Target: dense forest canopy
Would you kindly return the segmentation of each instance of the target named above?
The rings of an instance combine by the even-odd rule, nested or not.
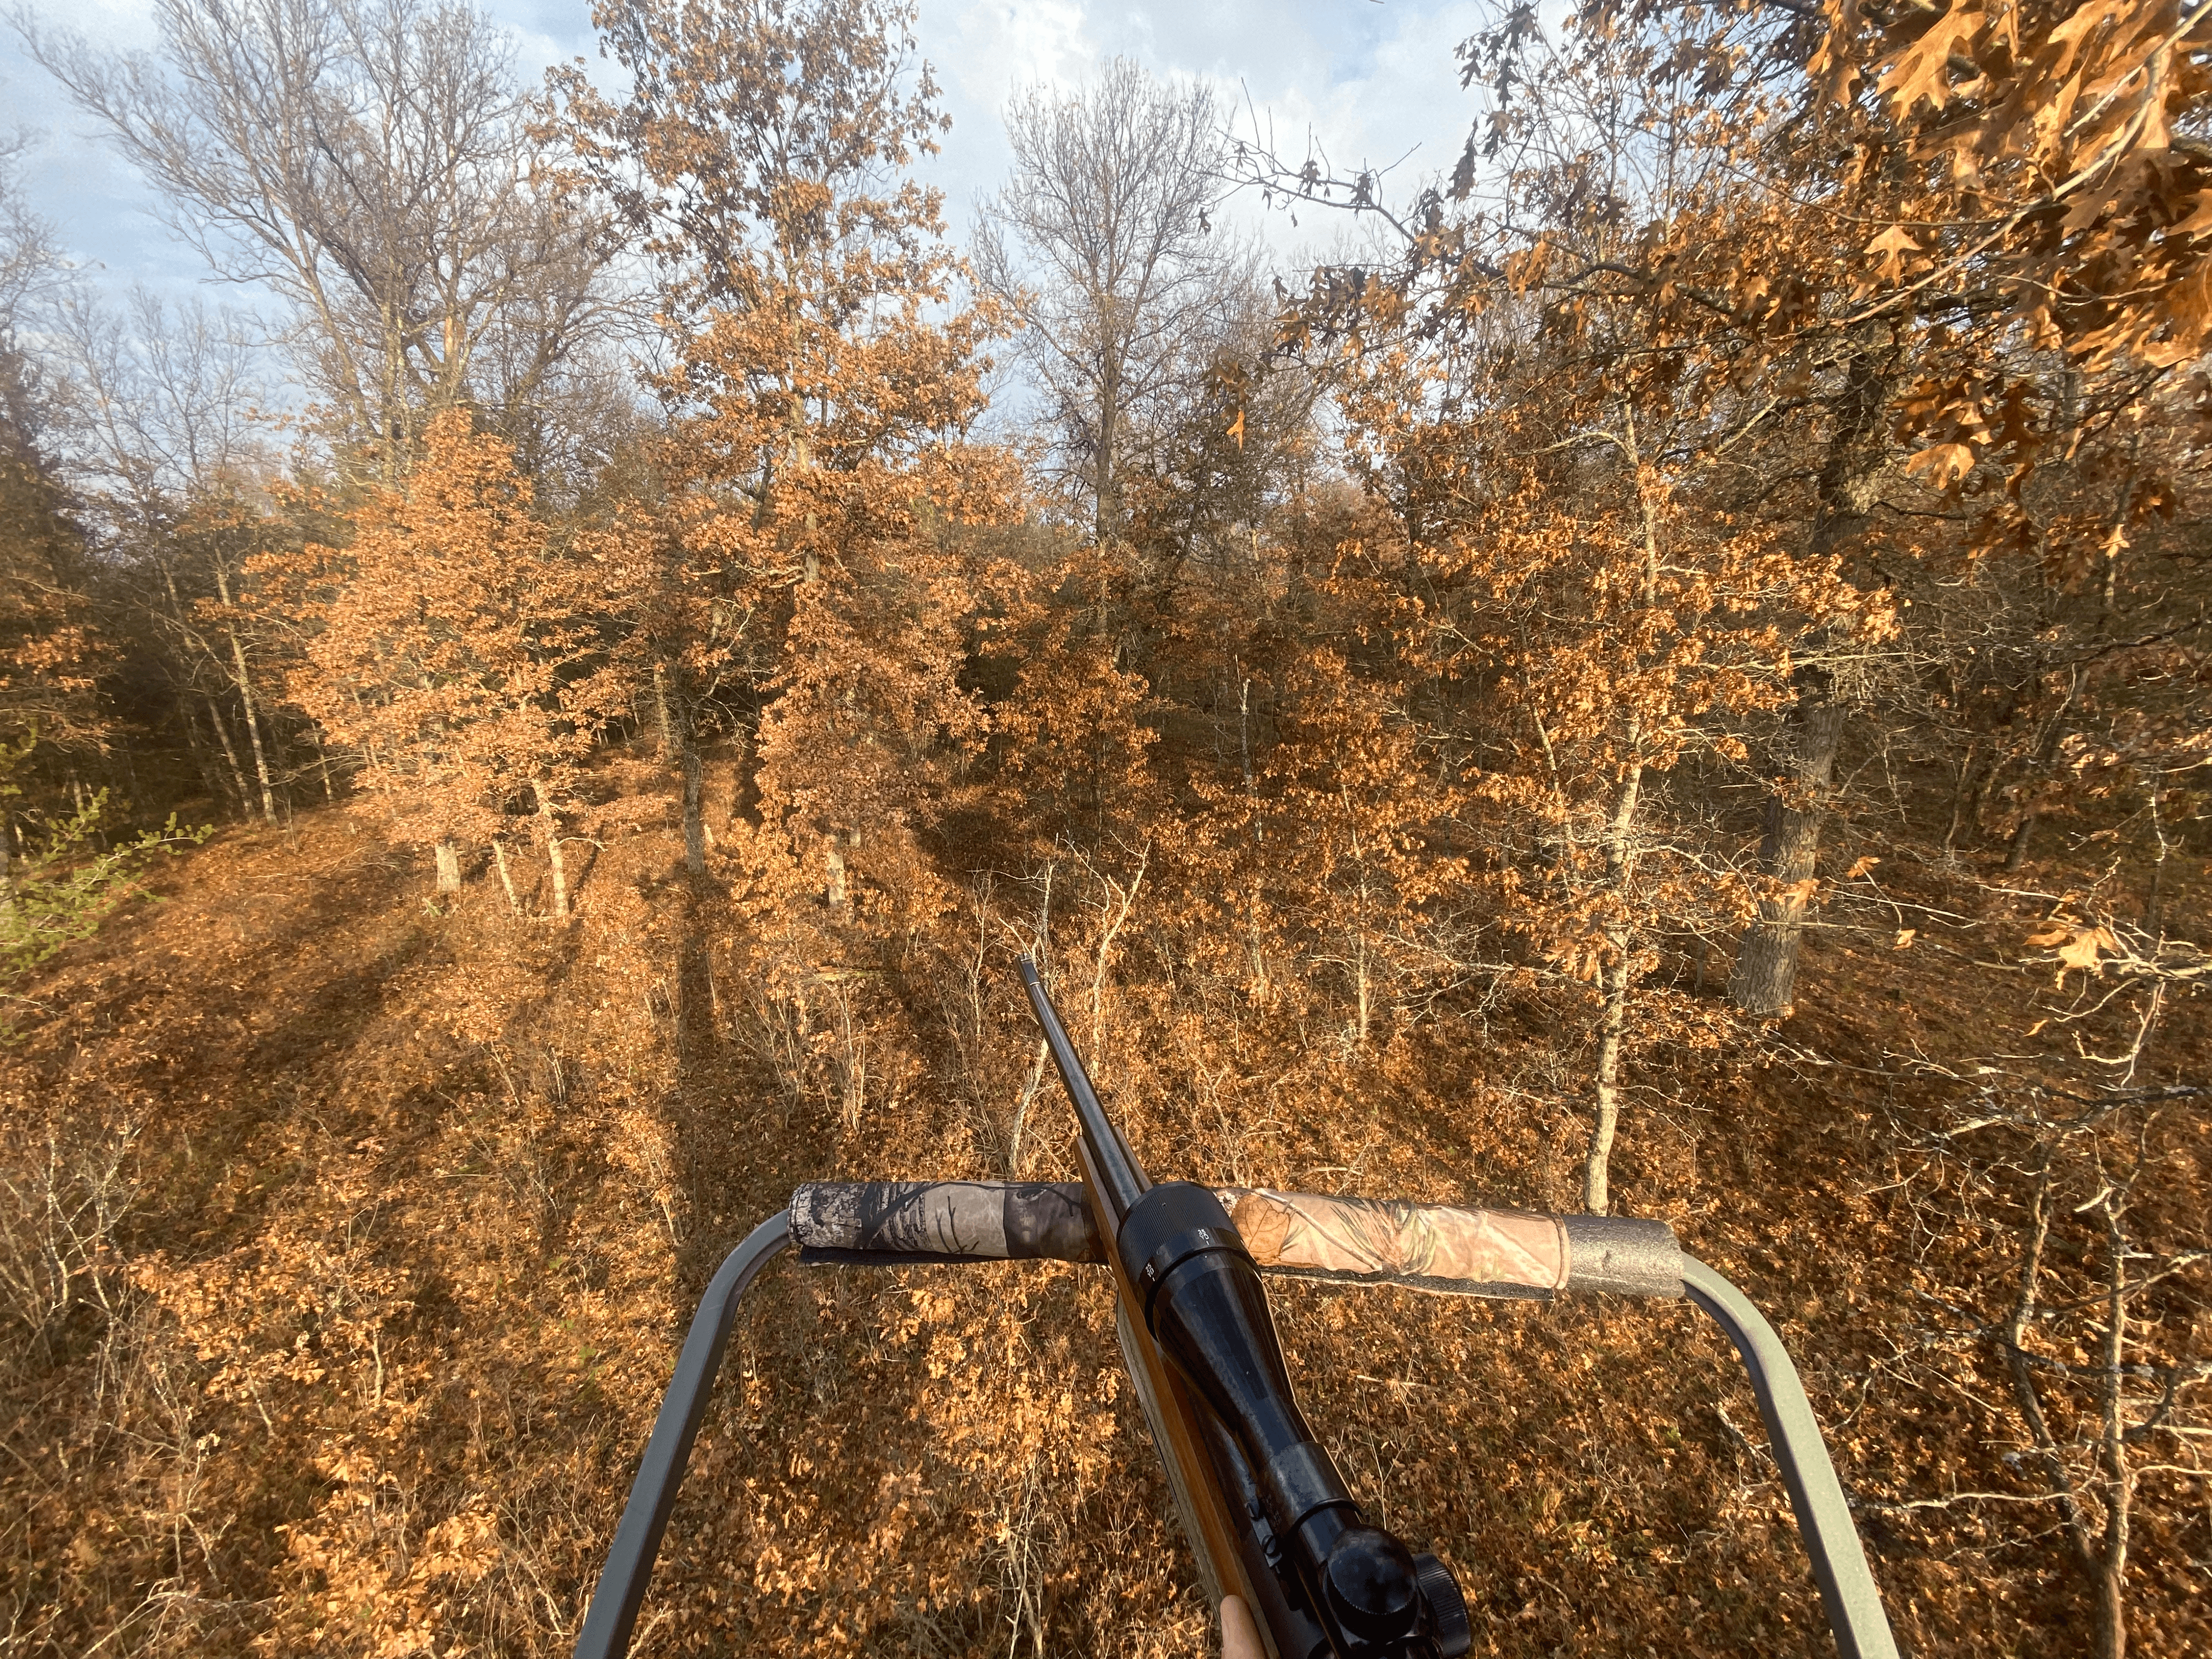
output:
[[[501,34],[464,0],[160,0],[154,51],[104,53],[47,8],[9,15],[30,52],[156,194],[183,252],[255,301],[246,314],[102,290],[0,165],[0,1655],[565,1652],[693,1300],[723,1251],[807,1178],[1068,1176],[1072,1136],[1010,964],[1035,951],[1148,1166],[1238,1184],[1662,1217],[1766,1306],[1798,1352],[1905,1646],[1916,1655],[2186,1654],[2212,1644],[2212,1184],[2207,1178],[2212,693],[2212,15],[2166,0],[1507,3],[1435,54],[1462,88],[1447,169],[1336,172],[1322,141],[1290,154],[1225,90],[1110,62],[1079,88],[1012,89],[1009,177],[966,228],[915,172],[947,130],[903,0],[597,0],[605,58],[524,85]],[[1216,1639],[1113,1354],[1110,1295],[1076,1271],[781,1277],[739,1335],[669,1541],[637,1652],[1191,1654]],[[1278,1310],[1316,1419],[1395,1526],[1455,1564],[1489,1653],[1827,1651],[1778,1478],[1718,1340],[1663,1307],[1479,1305],[1295,1287]],[[1248,231],[1251,210],[1340,221],[1339,255],[1290,270]]]

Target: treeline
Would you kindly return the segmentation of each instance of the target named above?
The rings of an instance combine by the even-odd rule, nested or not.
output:
[[[1959,1297],[2002,1310],[1952,1331],[2021,1484],[1972,1510],[1978,1527],[2057,1529],[2109,1656],[2124,1648],[2134,1516],[2157,1514],[2162,1572],[2189,1557],[2206,1378],[2202,1226],[2130,1219],[2153,1145],[2200,1174],[2202,1079],[2160,1048],[2207,972],[2197,924],[2211,744],[2203,489],[2212,306],[2211,23],[2172,4],[1909,9],[1586,4],[1555,31],[1506,6],[1452,56],[1476,112],[1455,169],[1413,184],[1272,153],[1209,95],[1115,64],[1085,88],[1009,107],[1015,170],[961,252],[912,165],[945,129],[904,9],[887,0],[605,1],[593,13],[621,91],[568,69],[526,90],[483,17],[407,0],[161,0],[156,52],[116,59],[19,14],[31,50],[152,184],[181,238],[267,307],[253,318],[100,296],[64,270],[58,234],[5,197],[0,722],[15,879],[0,898],[18,960],[45,953],[123,890],[119,857],[214,815],[271,826],[331,806],[420,857],[435,896],[489,880],[512,913],[571,921],[606,841],[662,808],[609,782],[611,754],[652,756],[674,799],[683,879],[745,940],[745,969],[773,1002],[836,974],[903,972],[990,913],[1080,933],[1097,977],[1215,1003],[1352,1066],[1480,1069],[1480,1032],[1537,1032],[1545,1059],[1505,1080],[1581,1170],[1530,1199],[1614,1207],[1620,1135],[1680,1097],[1683,1057],[1787,1042],[1808,936],[1856,948],[2057,973],[2062,994],[2033,1031],[1992,1032],[1972,1097],[2008,1139],[1995,1158],[1936,1136],[1960,1204],[2010,1218]],[[1234,191],[1273,210],[1343,215],[1345,255],[1294,280],[1224,226]],[[1024,1092],[985,1161],[1022,1173]],[[845,998],[844,1110],[866,1104]],[[995,370],[1015,371],[1020,421],[987,403]]]

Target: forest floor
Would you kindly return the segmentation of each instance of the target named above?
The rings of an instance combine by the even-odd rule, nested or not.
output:
[[[697,1293],[721,1254],[804,1179],[997,1174],[1034,1043],[969,922],[855,954],[787,997],[748,977],[749,928],[721,880],[687,883],[664,774],[624,757],[605,774],[626,823],[584,848],[575,920],[514,916],[486,872],[441,905],[419,861],[343,811],[307,811],[286,830],[233,829],[155,872],[143,900],[21,988],[1,1065],[11,1294],[29,1309],[38,1251],[75,1268],[73,1301],[0,1366],[0,1653],[552,1654],[566,1650]],[[2022,1036],[2077,994],[2011,963],[2041,912],[1996,915],[1933,863],[1895,875],[1893,896],[1978,916],[1972,933],[1840,927],[1809,945],[1793,1017],[1739,1047],[1646,1056],[1613,1179],[1629,1210],[1662,1217],[1766,1310],[1804,1368],[1909,1651],[1929,1656],[2078,1652],[2093,1604],[2048,1504],[1955,1498],[2041,1491],[1977,1322],[2002,1322],[2017,1194],[1962,1150],[1960,1123],[2003,1078],[2079,1073],[2067,1024]],[[1112,1346],[1105,1290],[1079,1268],[775,1270],[743,1316],[641,1625],[637,1653],[1200,1654],[1212,1638]],[[1685,1304],[1490,1304],[1289,1285],[1278,1309],[1310,1413],[1388,1522],[1458,1567],[1487,1654],[1824,1654],[1827,1639],[1753,1403],[1723,1340]],[[1514,1008],[1401,1031],[1372,1054],[1252,1020],[1223,1046],[1191,992],[1133,959],[1102,1067],[1148,1164],[1205,1178],[1455,1201],[1564,1204],[1582,1152],[1569,1035]],[[2130,1583],[2138,1652],[2212,1653],[2206,1516],[2144,1476]],[[2180,1124],[2140,1208],[2145,1229],[2194,1227],[2211,1204],[2199,1131]],[[2174,1004],[2137,1064],[2146,1083],[2207,1076],[2202,1002]],[[1052,1091],[1038,1095],[1021,1173],[1065,1176],[1069,1135]]]

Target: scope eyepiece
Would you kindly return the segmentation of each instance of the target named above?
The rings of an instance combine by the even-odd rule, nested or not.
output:
[[[1106,1114],[1031,960],[1018,964],[1029,1000],[1080,1121],[1091,1201],[1102,1229],[1112,1231],[1112,1255],[1152,1343],[1193,1393],[1216,1474],[1249,1514],[1254,1529],[1240,1534],[1255,1592],[1277,1609],[1268,1616],[1288,1659],[1459,1659],[1472,1645],[1467,1607],[1448,1569],[1433,1554],[1416,1556],[1395,1535],[1368,1522],[1326,1449],[1316,1441],[1298,1408],[1256,1264],[1213,1190],[1183,1181],[1152,1185]]]
[[[1258,1273],[1240,1236],[1211,1190],[1189,1182],[1152,1186],[1131,1209],[1115,1240],[1116,1255],[1158,1346],[1237,1443],[1256,1489],[1257,1510],[1288,1552],[1280,1571],[1301,1582],[1308,1607],[1326,1623],[1340,1659],[1395,1659],[1417,1654],[1449,1659],[1466,1652],[1470,1634],[1463,1602],[1443,1564],[1432,1556],[1417,1557],[1395,1536],[1367,1522],[1325,1449],[1317,1443],[1298,1408]]]
[[[1364,1523],[1348,1527],[1332,1546],[1321,1573],[1324,1594],[1339,1625],[1348,1632],[1377,1646],[1398,1643],[1413,1635],[1420,1620],[1422,1606],[1416,1563],[1412,1553],[1395,1536]]]

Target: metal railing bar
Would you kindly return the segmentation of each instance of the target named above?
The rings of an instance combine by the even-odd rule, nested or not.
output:
[[[1685,1254],[1681,1259],[1684,1289],[1725,1330],[1743,1360],[1812,1565],[1826,1613],[1842,1659],[1897,1659],[1898,1649],[1855,1524],[1801,1379],[1779,1338],[1755,1306],[1719,1272]]]
[[[692,1321],[574,1648],[575,1659],[620,1659],[626,1653],[662,1537],[726,1348],[740,1298],[766,1263],[790,1243],[790,1215],[786,1210],[761,1224],[726,1258],[709,1285]]]

